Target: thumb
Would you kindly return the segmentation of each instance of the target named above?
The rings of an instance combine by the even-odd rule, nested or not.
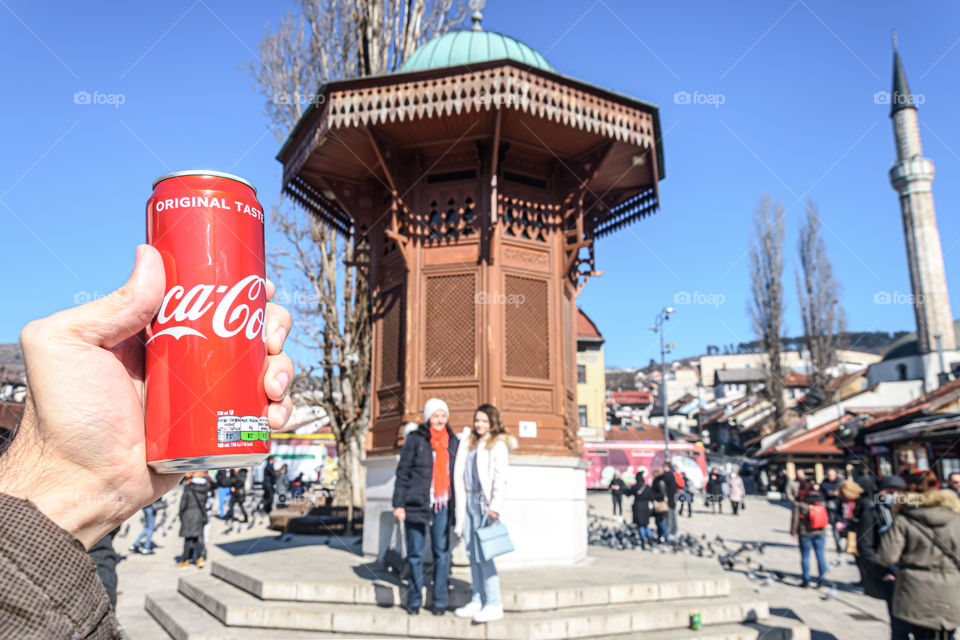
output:
[[[109,349],[145,328],[157,312],[165,291],[165,275],[161,254],[153,247],[142,243],[137,249],[134,268],[128,281],[118,289],[105,296],[75,308],[58,313],[54,317],[64,330],[80,337],[84,342]]]

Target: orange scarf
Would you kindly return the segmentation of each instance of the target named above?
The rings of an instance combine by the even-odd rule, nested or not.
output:
[[[446,506],[450,495],[449,454],[448,448],[449,440],[449,433],[447,429],[437,430],[430,427],[430,442],[434,452],[433,478],[434,498],[435,496],[434,511],[438,511]]]

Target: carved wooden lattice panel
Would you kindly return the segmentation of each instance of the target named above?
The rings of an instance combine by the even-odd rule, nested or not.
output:
[[[425,356],[424,377],[429,378],[462,377],[477,377],[477,368],[475,348],[476,324],[476,274],[462,274],[430,276],[426,278],[426,295],[424,349]]]
[[[385,303],[381,327],[381,358],[380,387],[386,387],[400,383],[402,379],[403,345],[402,316],[403,318],[401,287],[396,287],[384,295]]]
[[[504,222],[504,233],[509,236],[523,238],[546,243],[546,236],[550,228],[556,225],[559,218],[558,213],[559,207],[555,205],[530,201],[520,198],[506,196],[498,193],[498,214]]]
[[[510,376],[548,380],[550,376],[550,352],[547,281],[543,280],[507,275],[505,279],[505,349],[506,375]]]

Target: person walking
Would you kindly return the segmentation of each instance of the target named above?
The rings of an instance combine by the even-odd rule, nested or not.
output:
[[[613,503],[613,513],[614,517],[620,516],[622,521],[622,498],[626,485],[620,473],[615,473],[614,477],[610,483],[609,488],[611,492]]]
[[[210,490],[209,481],[204,477],[203,472],[191,472],[187,474],[179,509],[181,525],[179,534],[184,540],[184,548],[182,557],[178,567],[183,568],[188,566],[191,562],[195,562],[198,567],[203,567],[202,544],[203,528],[207,520],[205,505],[207,494]]]
[[[742,479],[736,471],[732,471],[727,482],[728,497],[732,506],[733,515],[738,515],[738,512],[745,498],[745,489]]]
[[[277,473],[276,480],[276,493],[277,499],[281,506],[285,505],[290,496],[290,482],[288,474],[288,464],[283,464]]]
[[[669,535],[672,539],[676,537],[678,533],[678,528],[676,508],[678,489],[673,464],[668,462],[664,464],[663,472],[663,476],[667,498],[668,510],[667,524]]]
[[[654,492],[650,486],[646,484],[642,470],[637,476],[637,482],[629,489],[633,497],[632,510],[632,521],[638,532],[642,549],[647,549],[654,537],[649,525],[650,519],[653,514]]]
[[[842,526],[842,521],[841,506],[842,500],[839,494],[839,486],[844,479],[838,474],[837,470],[833,468],[829,468],[826,473],[826,477],[821,483],[821,491],[824,503],[827,509],[830,523],[830,531],[835,543],[837,553],[842,553],[844,550],[841,540],[840,529]]]
[[[706,484],[707,501],[712,513],[722,513],[722,506],[723,496],[722,481],[717,469],[712,469]]]
[[[803,469],[796,469],[794,478],[787,481],[784,490],[785,497],[791,504],[797,502],[797,496],[800,485],[805,479],[805,473]]]
[[[234,469],[231,475],[232,479],[230,500],[227,518],[231,523],[235,520],[234,515],[234,509],[237,505],[243,515],[243,523],[247,523],[249,518],[244,506],[247,472],[244,467],[239,469]]]
[[[817,588],[821,585],[828,568],[825,556],[825,536],[829,527],[829,521],[819,487],[807,480],[802,480],[797,493],[797,500],[793,505],[790,532],[795,538],[799,538],[799,546],[801,557],[802,587],[807,588],[810,584],[810,574],[809,555],[812,548],[816,556],[819,574]]]
[[[277,472],[274,466],[274,460],[273,456],[268,456],[265,462],[262,483],[262,499],[261,508],[268,516],[272,510],[277,480]]]
[[[654,519],[657,530],[657,541],[662,542],[669,540],[669,509],[668,486],[662,469],[656,468],[653,473],[654,475],[652,483]]]
[[[679,488],[678,495],[678,499],[680,503],[678,511],[678,517],[683,517],[684,507],[686,507],[688,518],[692,518],[692,506],[695,498],[690,481],[686,473],[683,471],[680,475],[681,480],[677,483]]]
[[[156,513],[155,502],[141,509],[144,516],[144,527],[130,548],[131,552],[143,554],[151,554],[155,553],[152,539],[156,526]]]
[[[455,533],[458,537],[465,537],[467,555],[470,562],[472,593],[470,602],[454,611],[457,617],[470,618],[476,623],[484,623],[500,619],[504,616],[499,577],[493,559],[486,560],[481,551],[477,532],[483,525],[497,521],[503,512],[509,467],[509,451],[517,446],[516,439],[505,430],[498,408],[484,403],[475,412],[473,429],[467,429],[461,434],[454,465]]]
[[[907,488],[906,482],[899,476],[886,476],[877,483],[873,477],[867,476],[858,479],[857,483],[863,488],[863,495],[857,500],[854,510],[854,519],[856,523],[856,559],[865,595],[885,601],[891,623],[891,637],[895,639],[905,637],[908,632],[907,624],[895,616],[892,608],[896,571],[896,567],[881,565],[877,557],[882,536],[891,527],[893,520],[890,505],[897,500],[896,496]]]
[[[433,584],[431,613],[438,616],[443,615],[449,600],[450,544],[455,502],[451,484],[459,441],[448,425],[449,410],[445,402],[438,398],[430,398],[424,406],[424,422],[407,432],[397,468],[393,498],[394,517],[405,526],[410,576],[406,607],[407,614],[416,615],[422,605],[423,589],[423,567],[426,536],[429,529],[433,559]]]
[[[892,508],[895,515],[892,526],[881,538],[877,561],[882,565],[897,565],[891,614],[905,623],[902,635],[894,640],[906,640],[908,632],[916,640],[932,640],[953,637],[953,633],[960,625],[960,498],[953,490],[935,490],[922,493],[909,492],[901,495]]]
[[[218,514],[220,519],[225,519],[226,515],[226,510],[229,502],[231,483],[232,485],[231,470],[227,469],[221,469],[216,471],[214,479],[219,505]]]

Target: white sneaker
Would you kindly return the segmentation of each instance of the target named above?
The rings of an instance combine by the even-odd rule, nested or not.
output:
[[[471,618],[482,610],[482,602],[475,600],[471,600],[469,603],[455,610],[455,616],[465,618]]]
[[[497,605],[489,605],[485,606],[477,613],[473,617],[473,622],[478,623],[484,623],[501,619],[504,617],[504,612],[502,604]]]

